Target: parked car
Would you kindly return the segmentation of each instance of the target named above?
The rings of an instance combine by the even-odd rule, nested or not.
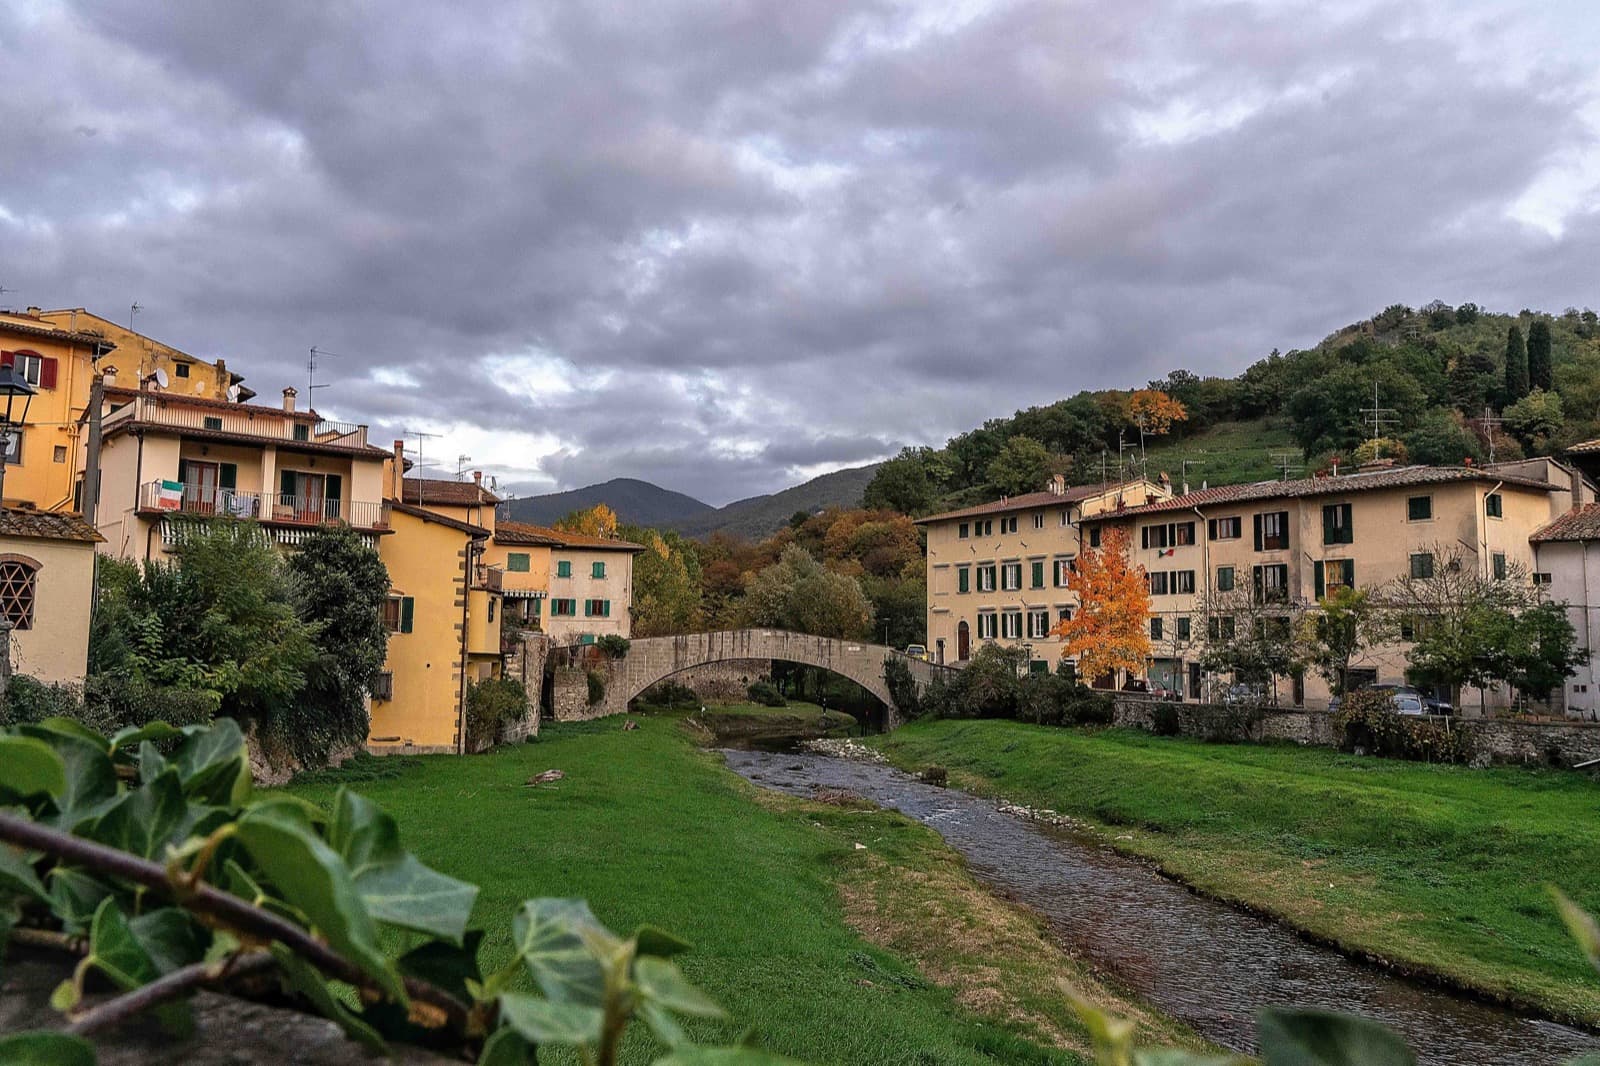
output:
[[[1397,714],[1412,716],[1453,713],[1449,703],[1428,697],[1412,686],[1388,683],[1363,686],[1359,691],[1367,691],[1388,693],[1391,697],[1393,708]],[[1340,697],[1334,695],[1329,702],[1329,712],[1337,712],[1341,703]],[[1436,705],[1445,708],[1443,711],[1431,709]]]
[[[906,647],[905,654],[909,657],[924,661],[929,661],[929,656],[928,651],[925,645],[917,644],[911,644]]]
[[[1224,692],[1222,702],[1227,706],[1237,706],[1264,705],[1269,702],[1267,687],[1259,683],[1234,683]]]

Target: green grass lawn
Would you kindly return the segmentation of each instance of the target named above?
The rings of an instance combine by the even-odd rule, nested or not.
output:
[[[1147,443],[1148,467],[1152,477],[1164,469],[1173,478],[1175,492],[1180,488],[1183,477],[1183,459],[1192,460],[1187,479],[1194,490],[1206,483],[1213,486],[1246,483],[1279,477],[1282,470],[1273,464],[1271,452],[1299,451],[1285,423],[1262,420],[1218,423],[1194,435],[1167,442],[1160,439]]]
[[[911,724],[877,741],[896,764],[914,770],[934,763],[949,768],[952,784],[1081,817],[1107,828],[1114,847],[1154,859],[1165,871],[1209,893],[1253,905],[1318,936],[1570,1018],[1600,1023],[1600,978],[1588,967],[1558,918],[1545,886],[1555,883],[1592,912],[1600,913],[1600,783],[1572,772],[1528,769],[1475,770],[1342,755],[1328,750],[1279,746],[1218,745],[1120,730],[1087,732],[996,721],[942,721]]]
[[[483,954],[491,967],[509,957],[509,918],[522,899],[539,896],[584,896],[602,921],[622,932],[650,922],[691,940],[696,948],[682,960],[687,974],[728,1008],[736,1022],[701,1035],[731,1040],[752,1025],[765,1046],[816,1063],[954,1064],[1079,1062],[1073,1053],[1041,1045],[1087,1046],[1055,983],[1064,976],[1125,1011],[1139,1012],[1057,950],[1036,920],[979,892],[963,866],[932,832],[897,815],[847,803],[808,803],[761,792],[691,745],[680,721],[639,717],[640,729],[627,731],[614,719],[548,727],[543,738],[480,756],[361,761],[350,785],[396,814],[404,840],[425,862],[482,886],[474,923],[490,930]],[[290,789],[322,805],[332,799],[337,771]],[[648,1039],[640,1028],[631,1039],[628,1062],[649,1061]],[[555,767],[567,777],[547,787],[525,787],[528,777]],[[1152,1036],[1176,1030],[1145,1013],[1142,1018]]]

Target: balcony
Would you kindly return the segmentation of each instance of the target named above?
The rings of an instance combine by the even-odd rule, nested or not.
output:
[[[383,503],[368,501],[350,501],[334,498],[320,498],[278,493],[260,493],[158,480],[141,486],[138,509],[142,513],[159,513],[206,517],[227,517],[256,520],[265,523],[308,527],[330,524],[346,523],[358,529],[387,529],[387,517]]]
[[[184,402],[183,398],[141,393],[106,417],[103,424],[108,431],[125,421],[251,437],[274,442],[303,443],[346,448],[367,447],[367,426],[326,420],[313,422],[284,412],[250,406],[201,405]]]
[[[501,567],[478,563],[475,568],[475,578],[474,587],[497,593],[504,592],[504,571]]]

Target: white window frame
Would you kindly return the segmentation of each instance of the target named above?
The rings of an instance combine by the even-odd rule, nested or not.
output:
[[[1021,639],[1023,630],[1022,612],[1018,610],[1009,610],[1000,614],[1001,638],[1013,640]]]
[[[17,353],[13,357],[13,372],[23,378],[27,383],[35,388],[39,388],[42,369],[43,357],[39,355]]]
[[[1022,563],[1019,561],[1000,564],[1000,583],[1002,591],[1020,591],[1022,584]]]

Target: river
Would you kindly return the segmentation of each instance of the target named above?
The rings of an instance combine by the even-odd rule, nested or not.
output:
[[[822,787],[848,790],[932,827],[965,858],[980,881],[1042,914],[1065,945],[1159,1008],[1221,1046],[1241,1052],[1254,1051],[1254,1013],[1266,1005],[1333,1008],[1377,1019],[1403,1034],[1423,1063],[1445,1066],[1561,1063],[1582,1053],[1600,1050],[1600,1036],[1564,1025],[1528,1017],[1393,974],[1305,940],[1279,924],[1192,893],[1138,861],[1122,857],[1089,838],[1003,813],[993,801],[926,784],[887,766],[809,754],[734,750],[723,752],[731,769],[764,787],[803,797]]]

